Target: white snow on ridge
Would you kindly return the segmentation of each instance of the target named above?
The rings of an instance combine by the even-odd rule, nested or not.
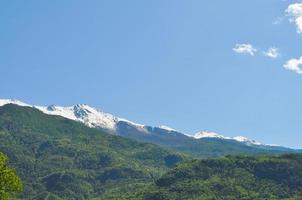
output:
[[[192,137],[196,139],[209,138],[215,138],[222,139],[233,140],[244,143],[244,144],[249,145],[265,145],[261,143],[251,139],[249,139],[245,137],[241,136],[237,136],[232,138],[230,137],[226,137],[222,135],[220,135],[214,132],[204,131],[202,131],[197,133]]]
[[[204,131],[202,131],[197,133],[192,137],[196,139],[207,138],[214,138],[227,139],[231,139],[222,135],[220,135],[214,132]]]
[[[232,138],[230,137],[226,137],[222,135],[217,134],[217,133],[205,131],[202,131],[197,133],[192,137],[196,139],[209,138],[215,138],[229,140],[234,140],[238,142],[241,142],[247,145],[266,145],[261,143],[256,141],[257,140],[252,140],[242,136],[237,136]],[[271,145],[267,145],[265,146],[269,146]]]
[[[168,131],[170,132],[174,131],[172,132],[180,132],[170,127],[163,125],[162,125],[158,127],[161,129],[163,129]]]
[[[35,108],[41,111],[46,114],[52,115],[56,115],[64,117],[73,120],[81,122],[90,127],[106,129],[111,131],[115,131],[117,126],[118,122],[121,121],[125,122],[139,130],[144,133],[149,133],[145,125],[135,123],[126,119],[116,117],[111,114],[103,112],[95,108],[89,106],[85,104],[78,104],[74,106],[65,107],[52,105],[47,107],[45,106],[35,106],[27,104],[18,100],[12,99],[0,99],[0,106],[8,104],[15,104],[21,106],[27,106]],[[232,137],[226,137],[217,133],[208,131],[200,131],[194,135],[182,134],[195,139],[214,138],[232,140],[238,141],[243,143],[247,145],[264,145],[259,142],[247,138],[242,136]],[[169,132],[175,131],[181,133],[181,132],[167,126],[162,125],[157,128],[165,130]],[[266,146],[272,146],[271,144]]]
[[[46,107],[40,106],[35,106],[33,107],[41,111],[46,114],[52,115],[56,115],[64,117],[70,119],[74,120],[78,120],[75,116],[73,111],[73,107],[64,107],[54,106],[55,105]]]
[[[108,113],[105,113],[96,109],[85,104],[78,104],[74,106],[65,107],[52,105],[47,107],[45,106],[35,106],[27,104],[17,100],[11,99],[0,99],[0,106],[2,106],[8,104],[15,104],[21,106],[27,106],[35,108],[41,111],[46,114],[52,115],[56,115],[64,117],[73,120],[81,122],[90,127],[101,128],[112,130],[116,129],[116,123],[118,122],[118,118]]]
[[[118,121],[118,118],[117,118],[112,115],[108,113],[105,113],[96,109],[85,104],[76,104],[78,105],[68,107],[54,106],[43,107],[41,106],[35,106],[35,109],[36,108],[47,114],[52,115],[58,115],[72,120],[79,121],[85,124],[90,127],[101,128],[107,129],[114,130]]]
[[[118,121],[125,122],[132,126],[133,127],[134,127],[139,130],[143,132],[144,133],[148,133],[148,130],[147,130],[145,125],[136,123],[123,118],[118,118],[117,117]]]
[[[0,99],[0,106],[2,106],[8,104],[15,104],[21,106],[27,106],[31,107],[31,105],[27,104],[15,99]]]
[[[123,118],[118,118],[118,121],[128,122],[127,123],[132,125],[135,126],[143,128],[145,127],[145,125],[136,123]]]
[[[237,136],[233,138],[235,140],[239,142],[242,142],[249,145],[251,144],[256,145],[263,145],[263,144],[254,140],[252,140],[242,136]]]

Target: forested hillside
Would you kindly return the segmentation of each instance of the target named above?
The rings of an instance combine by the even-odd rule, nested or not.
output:
[[[220,199],[233,200],[241,199],[250,200],[268,200],[287,199],[298,200],[302,199],[302,155],[284,155],[279,157],[259,156],[261,157],[227,157],[216,159],[195,160],[181,164],[158,179],[152,187],[145,188],[144,194],[138,192],[137,199],[158,200],[184,200],[188,199],[205,200],[222,200]]]
[[[47,115],[35,109],[27,107],[20,107],[12,104],[0,107],[0,152],[4,152],[9,157],[10,165],[16,169],[17,173],[21,178],[24,184],[24,191],[19,195],[20,199],[26,199],[30,200],[39,199],[90,199],[94,197],[101,197],[104,199],[112,193],[121,193],[122,190],[129,192],[146,183],[149,183],[156,179],[170,168],[183,159],[182,155],[167,151],[151,144],[141,143],[120,137],[107,134],[95,129],[89,128],[82,124],[60,117]]]
[[[247,200],[278,199],[302,199],[302,155],[296,154],[277,156],[230,156],[197,160],[190,156],[167,150],[151,144],[137,142],[132,140],[108,134],[96,129],[89,128],[82,124],[57,116],[49,116],[33,108],[16,106],[11,104],[0,107],[0,151],[9,156],[10,166],[16,169],[16,173],[22,179],[24,191],[19,194],[17,199],[32,200],[82,200],[86,199],[99,200],[109,199],[124,200],[217,200],[223,199],[230,200],[243,199]]]
[[[289,153],[297,153],[302,151],[280,146],[263,144],[254,140],[242,136],[232,137],[227,137],[213,132],[201,131],[195,134],[186,134],[165,126],[158,126],[160,127],[139,124],[126,119],[117,117],[109,113],[107,113],[85,104],[79,104],[72,106],[65,107],[63,106],[38,106],[32,105],[13,99],[0,99],[0,106],[11,104],[35,108],[48,115],[61,116],[65,118],[80,122],[91,128],[95,128],[107,133],[120,136],[142,142],[154,144],[162,147],[167,148],[187,154],[190,154],[201,158],[210,157],[216,157],[228,155],[257,155],[261,154],[274,155]]]

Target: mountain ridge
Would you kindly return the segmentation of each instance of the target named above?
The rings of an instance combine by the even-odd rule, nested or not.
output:
[[[0,99],[0,106],[7,104],[15,104],[21,106],[27,106],[32,107],[38,109],[44,113],[51,115],[58,115],[70,119],[81,122],[90,127],[96,128],[100,128],[114,133],[116,130],[118,122],[126,122],[134,126],[139,129],[143,132],[148,132],[147,127],[152,127],[150,126],[141,124],[133,122],[127,119],[117,117],[109,113],[104,112],[96,108],[90,106],[86,104],[77,104],[73,106],[65,106],[67,107],[53,105],[47,106],[41,106],[31,105],[15,99]],[[263,144],[252,139],[247,138],[243,136],[228,137],[218,134],[214,132],[206,131],[201,131],[191,135],[183,133],[182,132],[164,125],[153,127],[165,130],[169,132],[177,132],[189,137],[196,139],[208,138],[212,138],[234,140],[244,143],[248,145],[260,145],[271,146],[273,145]],[[279,146],[278,144],[274,146]]]
[[[36,109],[29,107],[24,107],[12,104],[8,104],[0,107],[0,151],[7,155],[11,166],[16,169],[18,174],[24,183],[24,190],[17,199],[26,199],[31,200],[50,199],[57,200],[68,199],[83,200],[101,196],[105,199],[110,199],[103,196],[112,193],[118,189],[121,193],[124,187],[128,190],[138,185],[151,182],[183,159],[187,159],[186,155],[160,147],[154,144],[144,143],[110,134],[98,129],[87,127],[82,123],[59,116],[48,115]]]
[[[117,117],[109,113],[104,112],[95,108],[91,107],[86,104],[79,104],[67,107],[50,105],[51,106],[39,106],[31,105],[15,99],[0,99],[0,107],[7,104],[14,104],[20,106],[24,106],[36,109],[47,115],[59,116],[79,122],[91,128],[95,128],[103,131],[109,134],[116,135],[135,140],[141,142],[154,144],[162,147],[199,157],[215,157],[227,155],[247,155],[270,154],[299,153],[302,150],[295,149],[274,145],[268,145],[262,144],[254,140],[249,139],[242,136],[238,136],[233,138],[223,136],[213,132],[206,131],[202,131],[192,136],[181,132],[166,126],[150,126],[136,123],[126,119]]]

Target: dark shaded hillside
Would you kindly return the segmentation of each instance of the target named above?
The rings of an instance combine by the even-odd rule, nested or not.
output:
[[[32,200],[37,199],[90,199],[97,196],[105,199],[112,192],[120,192],[119,188],[127,192],[131,192],[131,188],[135,188],[150,182],[158,177],[168,169],[184,158],[181,155],[170,152],[151,144],[141,143],[120,137],[104,133],[96,129],[89,128],[80,123],[57,116],[49,116],[35,109],[27,107],[21,107],[11,104],[0,107],[0,151],[8,155],[12,166],[16,169],[18,174],[23,180],[25,186],[25,190],[19,198]]]
[[[250,146],[238,141],[225,139],[211,138],[195,139],[187,136],[175,131],[167,131],[167,130],[155,127],[146,127],[147,133],[126,122],[120,121],[118,125],[117,133],[122,136],[128,138],[134,139],[141,142],[146,142],[151,143],[182,152],[190,154],[201,157],[217,157],[227,155],[244,155],[275,154],[279,154],[299,152],[292,149],[282,147],[259,145],[250,145]]]
[[[284,155],[280,157],[270,157],[266,156],[256,157],[233,157],[229,156],[224,158],[216,159],[197,160],[181,164],[158,179],[153,187],[145,188],[144,194],[138,192],[138,199],[155,200],[194,200],[219,200],[224,199],[228,200],[239,199],[252,200],[277,199],[298,200],[302,199],[302,155]]]

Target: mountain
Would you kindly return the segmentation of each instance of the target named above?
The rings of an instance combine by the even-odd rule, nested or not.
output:
[[[205,131],[198,132],[193,136],[185,134],[166,126],[162,126],[156,127],[135,123],[125,119],[113,116],[112,114],[106,113],[85,104],[80,104],[68,107],[56,106],[53,105],[49,106],[35,106],[27,104],[17,100],[9,99],[0,99],[0,106],[8,104],[15,104],[21,106],[26,106],[38,109],[44,113],[50,115],[57,115],[76,121],[83,123],[87,126],[105,131],[112,134],[134,139],[138,141],[152,143],[168,148],[202,157],[227,155],[230,154],[279,154],[289,152],[298,152],[295,150],[279,146],[274,146],[262,144],[254,140],[249,139],[242,136],[238,136],[233,138],[223,136],[216,133]]]
[[[5,153],[9,157],[10,165],[15,168],[25,185],[24,192],[18,197],[23,200],[36,200],[45,199],[52,200],[71,199],[78,200],[91,199],[95,197],[102,199],[112,199],[108,197],[115,193],[131,192],[142,186],[150,183],[179,162],[187,158],[187,156],[164,149],[152,144],[142,143],[136,141],[106,133],[100,130],[94,128],[90,128],[81,123],[58,116],[48,115],[34,108],[15,105],[13,104],[8,104],[0,107],[0,152]]]
[[[46,114],[35,107],[21,106],[8,103],[0,107],[0,151],[6,154],[9,158],[10,164],[21,178],[24,184],[24,191],[16,198],[22,200],[60,200],[67,199],[80,200],[91,199],[96,200],[107,199],[130,200],[203,199],[299,199],[302,191],[302,155],[264,156],[229,156],[221,158],[196,160],[189,156],[148,143],[140,142],[116,135],[107,133],[100,129],[88,127],[77,120],[72,120],[56,115]],[[144,132],[137,128],[137,124],[123,120],[119,120],[115,129],[117,133],[123,132],[125,137],[136,137],[136,140],[150,141],[169,147],[202,156],[217,156],[227,154],[277,154],[295,151],[264,145],[252,144],[246,145],[247,141],[241,142],[234,139],[220,138],[215,133],[198,133],[199,139],[187,136],[167,127],[142,127]],[[84,121],[86,115],[81,115]],[[245,138],[236,138],[240,140],[245,140]]]
[[[241,136],[237,136],[232,138],[230,137],[226,137],[222,135],[217,134],[217,133],[205,131],[202,131],[197,133],[193,136],[195,139],[208,138],[214,138],[228,140],[234,140],[238,142],[241,142],[245,144],[251,146],[251,145],[268,146],[272,146],[270,145],[266,145],[251,139],[249,139],[245,137]]]
[[[192,199],[201,200],[240,199],[252,200],[257,199],[261,200],[268,199],[297,200],[301,199],[302,193],[302,155],[284,155],[282,156],[263,156],[257,157],[235,156],[237,157],[229,156],[217,159],[211,159],[195,160],[182,163],[164,175],[151,186],[146,187],[141,191],[137,191],[136,195],[131,199],[160,200],[194,200]]]

